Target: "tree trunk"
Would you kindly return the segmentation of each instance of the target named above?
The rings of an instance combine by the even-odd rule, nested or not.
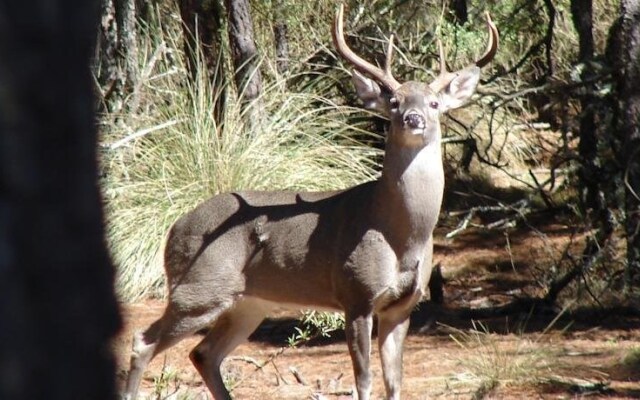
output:
[[[223,7],[219,0],[179,0],[179,6],[183,24],[185,47],[185,52],[187,56],[187,63],[191,77],[194,82],[197,81],[199,60],[203,60],[206,70],[208,81],[214,91],[214,118],[218,125],[222,122],[227,98],[226,80],[222,39],[222,29]]]
[[[148,24],[152,22],[156,19],[155,10],[155,6],[162,0],[135,0],[135,7],[137,12],[136,17],[138,20],[145,24]]]
[[[585,85],[585,89],[580,98],[581,111],[580,120],[580,140],[578,148],[581,163],[579,173],[582,211],[587,217],[586,221],[587,229],[596,228],[596,234],[589,237],[583,256],[584,265],[591,265],[591,261],[608,241],[615,227],[611,208],[615,203],[615,193],[611,192],[608,187],[612,178],[603,166],[605,162],[598,150],[600,141],[606,140],[610,130],[601,123],[597,123],[596,111],[611,113],[610,106],[599,104],[603,101],[592,94],[595,89],[594,85]],[[571,8],[573,21],[579,37],[579,58],[578,62],[582,64],[582,71],[580,77],[584,82],[593,78],[595,73],[592,68],[595,50],[593,37],[592,6],[592,0],[571,0]]]
[[[592,5],[592,0],[571,0],[571,11],[574,25],[579,35],[579,61],[584,62],[592,59],[594,52],[593,25],[592,18],[593,14]]]
[[[625,230],[627,245],[627,288],[637,287],[640,280],[640,87],[638,83],[640,79],[640,0],[622,0],[620,5],[621,23],[620,32],[622,36],[620,57],[622,63],[618,83],[622,109],[618,115],[622,118],[619,135],[622,144],[621,153],[623,180],[625,184],[625,202],[624,206]]]
[[[282,0],[276,0],[274,6],[274,37],[276,53],[276,69],[279,74],[285,74],[288,70],[289,54],[287,33],[288,29],[286,22],[284,11],[285,6]]]
[[[95,43],[99,9],[98,1],[78,0],[37,0],[0,7],[0,188],[0,322],[0,398],[4,400],[115,399],[115,366],[110,343],[120,324],[113,288],[113,269],[105,246],[100,194],[97,184],[96,145],[97,134],[94,123],[92,81],[89,69],[91,50]]]
[[[135,91],[138,73],[138,53],[136,35],[136,11],[135,0],[115,0],[116,13],[118,32],[118,50],[124,72],[124,87],[127,92]]]
[[[247,0],[225,0],[225,5],[227,10],[228,22],[229,40],[235,72],[234,79],[243,106],[250,114],[245,113],[245,120],[251,123],[259,121],[262,114],[262,103],[259,98],[262,91],[262,81],[260,72],[258,68],[259,61],[258,54],[254,39],[253,25],[249,10],[249,4]],[[254,102],[250,109],[247,108],[250,102]]]
[[[580,132],[579,152],[581,164],[579,173],[582,196],[582,208],[586,215],[592,211],[597,213],[602,207],[598,200],[600,177],[598,171],[598,164],[597,155],[598,141],[595,121],[594,98],[587,93],[593,88],[589,87],[585,94],[580,100],[581,109],[580,122]],[[578,62],[583,63],[584,68],[580,78],[584,80],[589,78],[589,62],[593,59],[594,51],[594,46],[592,28],[592,0],[571,0],[571,8],[573,21],[579,37],[579,58]]]
[[[136,13],[135,0],[102,0],[101,5],[101,22],[99,26],[99,32],[95,65],[97,78],[102,90],[102,107],[118,111],[121,107],[125,95],[135,90],[138,76],[138,53],[136,35]]]
[[[449,7],[453,12],[454,21],[459,25],[463,25],[468,21],[468,17],[467,0],[450,0]]]
[[[101,91],[100,108],[107,109],[113,94],[121,92],[120,85],[122,81],[118,64],[118,36],[116,20],[116,12],[113,0],[101,0],[101,13],[94,65],[95,69],[95,73]]]

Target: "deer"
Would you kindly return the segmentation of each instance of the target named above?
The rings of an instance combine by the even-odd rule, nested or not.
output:
[[[136,398],[143,371],[152,358],[186,337],[205,331],[205,336],[188,355],[215,400],[232,399],[221,374],[221,362],[257,328],[263,319],[276,307],[309,308],[344,311],[346,339],[354,373],[356,398],[370,400],[372,385],[370,363],[374,315],[377,319],[377,338],[387,399],[400,399],[403,343],[408,331],[410,313],[425,293],[432,267],[434,230],[439,216],[445,184],[441,145],[440,114],[465,104],[475,92],[481,69],[493,59],[497,51],[498,30],[486,13],[489,37],[485,53],[467,68],[454,72],[447,71],[443,46],[439,41],[440,73],[432,83],[396,81],[391,72],[393,36],[389,37],[384,68],[380,68],[356,55],[346,43],[343,30],[343,5],[336,12],[332,33],[334,45],[339,55],[354,67],[352,78],[357,94],[366,108],[379,112],[390,120],[380,178],[344,190],[319,192],[265,191],[241,191],[216,195],[177,220],[171,228],[165,242],[164,260],[168,292],[167,304],[162,316],[145,330],[134,335],[129,373],[122,398],[129,400]]]

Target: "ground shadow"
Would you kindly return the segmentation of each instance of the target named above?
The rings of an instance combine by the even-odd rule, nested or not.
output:
[[[534,309],[527,312],[521,311],[490,316],[484,315],[487,311],[462,307],[454,308],[438,305],[427,301],[420,304],[411,315],[411,323],[410,334],[430,335],[434,336],[449,335],[451,328],[464,331],[477,329],[479,322],[487,333],[505,334],[559,331],[584,332],[596,328],[604,330],[631,331],[640,329],[640,310],[629,307],[583,308],[559,315],[549,309],[538,311]],[[279,346],[287,345],[289,339],[297,334],[296,328],[302,328],[300,320],[292,317],[267,318],[250,337],[250,341]],[[327,345],[346,341],[343,329],[334,332],[328,337],[317,337],[303,344],[309,347]],[[439,329],[444,326],[448,329]]]

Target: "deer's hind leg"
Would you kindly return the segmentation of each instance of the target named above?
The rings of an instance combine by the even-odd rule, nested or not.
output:
[[[224,400],[231,399],[230,395],[224,384],[220,369],[223,359],[240,344],[244,342],[257,327],[267,314],[270,308],[266,303],[254,298],[241,298],[234,305],[222,314],[202,341],[190,352],[190,358],[216,400]]]
[[[190,313],[178,312],[169,304],[162,317],[150,325],[145,331],[136,333],[133,338],[132,353],[129,372],[124,392],[122,397],[127,400],[131,400],[136,398],[138,390],[144,371],[151,360],[158,354],[182,340],[211,325],[216,319],[229,305],[222,305],[198,312],[194,311]]]

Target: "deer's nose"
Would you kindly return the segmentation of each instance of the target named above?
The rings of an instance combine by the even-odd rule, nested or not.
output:
[[[425,118],[419,113],[415,111],[410,111],[404,114],[403,121],[405,126],[411,129],[424,129],[426,125]]]

